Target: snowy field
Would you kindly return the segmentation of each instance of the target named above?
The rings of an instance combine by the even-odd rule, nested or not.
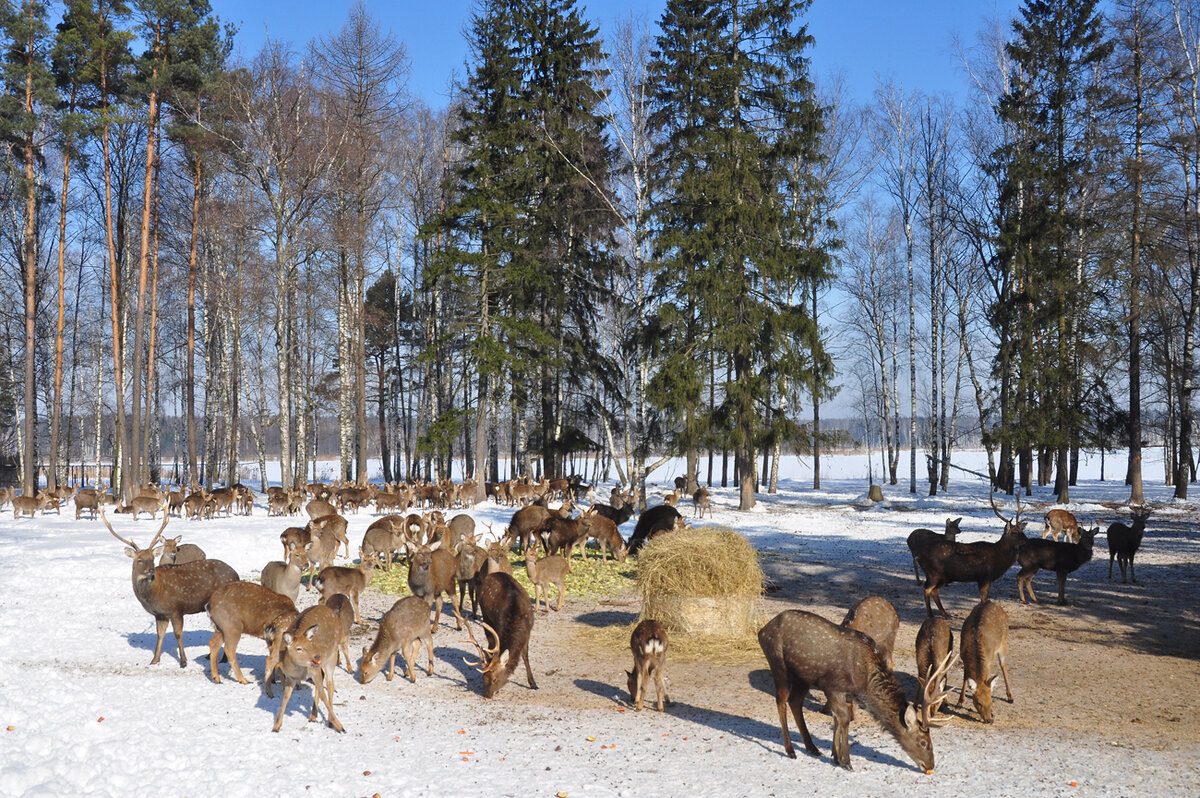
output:
[[[61,515],[0,523],[0,796],[572,796],[932,795],[1198,795],[1197,734],[1152,750],[1124,745],[1104,728],[1065,742],[1050,723],[1035,731],[956,723],[933,733],[938,766],[929,777],[915,769],[894,740],[861,715],[849,732],[854,773],[840,770],[829,760],[828,726],[809,722],[826,757],[784,756],[773,698],[765,693],[739,717],[705,711],[706,696],[673,684],[679,710],[627,712],[624,673],[594,676],[568,706],[531,705],[522,668],[493,701],[482,699],[480,678],[460,662],[467,649],[444,621],[435,638],[435,677],[360,685],[338,669],[336,710],[347,731],[338,735],[323,722],[306,723],[311,689],[294,694],[279,734],[269,731],[280,702],[260,691],[265,645],[244,637],[238,657],[252,684],[209,681],[207,647],[212,628],[206,615],[189,616],[184,623],[188,665],[180,670],[173,637],[168,630],[161,664],[150,666],[156,627],[130,590],[130,562],[99,520],[74,520],[70,504]],[[863,457],[825,456],[822,490],[813,492],[807,462],[789,458],[781,490],[749,514],[735,513],[735,489],[714,490],[714,522],[742,531],[763,553],[784,552],[823,562],[851,559],[866,544],[894,556],[897,572],[912,568],[904,539],[916,525],[939,529],[947,516],[963,516],[964,541],[994,538],[999,528],[980,479],[955,471],[950,492],[933,498],[907,494],[906,484],[885,487],[885,503],[866,507],[866,466]],[[281,552],[277,534],[296,520],[268,517],[260,496],[253,516],[199,522],[172,520],[168,528],[251,579]],[[1116,520],[1120,513],[1100,502],[1124,502],[1123,459],[1109,455],[1106,482],[1098,482],[1099,461],[1089,458],[1069,508],[1087,522]],[[1158,506],[1155,518],[1194,519],[1194,504],[1173,502],[1153,452],[1146,452],[1146,497]],[[575,688],[568,652],[537,649],[537,625],[532,644],[539,683]],[[1197,559],[1196,537],[1187,551],[1174,550],[1148,536],[1138,566]],[[144,545],[158,525],[116,515],[117,530]],[[500,530],[512,513],[489,502],[472,513]],[[372,514],[350,515],[349,537],[355,550]],[[964,453],[955,463],[985,471],[982,453]],[[1038,583],[1043,601],[1053,600],[1046,575]],[[954,589],[961,606],[973,587]],[[679,471],[652,475],[662,484]],[[1096,560],[1107,560],[1101,535]],[[1094,562],[1088,579],[1104,578]],[[1051,501],[1048,487],[1033,498]]]

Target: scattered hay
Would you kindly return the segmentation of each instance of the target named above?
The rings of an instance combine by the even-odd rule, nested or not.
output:
[[[635,590],[635,570],[633,560],[622,564],[611,559],[604,563],[595,555],[586,561],[577,556],[571,559],[571,573],[567,574],[565,583],[567,597],[583,597],[606,596]],[[407,595],[409,591],[407,582],[408,566],[403,563],[394,563],[390,571],[376,569],[370,587],[390,595]],[[509,553],[509,559],[513,566],[515,579],[533,595],[533,590],[526,573],[524,556]]]
[[[734,636],[699,634],[671,634],[669,640],[668,664],[673,661],[684,662],[705,662],[721,666],[736,666],[751,663],[761,662],[763,655],[755,631]],[[637,622],[629,624],[603,627],[580,626],[575,633],[574,640],[583,649],[629,657],[631,662],[630,638]]]
[[[638,558],[638,590],[643,600],[642,618],[652,618],[665,623],[670,631],[690,635],[714,635],[720,638],[741,638],[758,630],[764,579],[757,552],[745,537],[726,528],[705,527],[659,535],[645,546]]]

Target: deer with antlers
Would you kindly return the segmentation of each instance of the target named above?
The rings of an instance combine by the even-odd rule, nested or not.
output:
[[[468,623],[467,628],[471,643],[479,650],[480,658],[478,662],[463,661],[477,669],[484,675],[485,697],[492,698],[509,679],[521,659],[524,663],[530,687],[538,690],[529,662],[528,648],[534,617],[528,593],[511,575],[498,571],[490,574],[483,579],[479,593],[479,599],[484,620],[483,626],[489,643],[492,637],[496,639],[495,645],[485,648],[477,643]],[[508,651],[507,662],[502,666],[501,655]]]
[[[932,772],[934,760],[930,729],[941,724],[934,714],[948,694],[938,688],[942,675],[951,667],[953,656],[947,656],[929,679],[918,702],[909,703],[895,676],[871,639],[860,632],[837,625],[815,614],[798,610],[787,610],[776,616],[759,631],[758,637],[772,674],[785,749],[788,757],[796,758],[788,731],[787,710],[790,705],[808,752],[820,756],[803,717],[803,701],[813,687],[824,691],[834,720],[833,757],[841,767],[850,770],[848,734],[853,699],[860,699],[869,711],[897,740],[912,759],[926,772]]]
[[[158,531],[146,548],[140,548],[131,540],[117,534],[101,509],[99,515],[112,535],[127,546],[124,553],[132,559],[132,582],[135,595],[146,611],[155,618],[157,635],[155,652],[150,664],[156,664],[160,661],[167,622],[171,624],[178,647],[180,667],[185,667],[187,662],[182,640],[183,615],[203,613],[213,593],[222,584],[238,580],[238,575],[231,566],[218,559],[205,559],[177,565],[155,566],[155,558],[162,548],[156,548],[170,519],[166,514]]]

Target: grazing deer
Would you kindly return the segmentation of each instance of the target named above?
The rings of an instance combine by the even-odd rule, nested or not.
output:
[[[318,701],[324,700],[329,725],[338,732],[346,731],[333,712],[334,676],[337,658],[337,651],[340,622],[335,611],[322,604],[317,604],[305,610],[280,637],[278,659],[275,665],[283,676],[284,694],[272,731],[279,731],[289,701],[296,684],[310,679],[314,682],[313,704],[309,717],[310,723],[317,718]]]
[[[1110,565],[1108,579],[1112,579],[1112,567],[1114,558],[1121,569],[1122,584],[1126,584],[1126,565],[1127,563],[1131,583],[1137,584],[1133,566],[1133,559],[1142,541],[1146,522],[1151,514],[1151,510],[1144,509],[1134,509],[1130,525],[1118,521],[1110,525],[1107,534],[1110,558]]]
[[[628,549],[628,554],[636,554],[646,542],[660,532],[669,531],[675,528],[677,521],[682,521],[682,517],[676,508],[666,505],[659,505],[648,509],[640,515],[633,534],[629,540]]]
[[[525,554],[525,561],[528,577],[535,590],[534,599],[534,610],[539,610],[539,598],[544,599],[545,611],[549,611],[548,589],[551,584],[555,585],[557,590],[557,599],[556,612],[561,611],[565,594],[565,577],[570,571],[570,562],[561,556],[553,554],[539,560],[534,549],[530,548]]]
[[[657,709],[664,712],[664,701],[668,706],[672,703],[667,692],[665,684],[665,665],[669,642],[666,628],[658,620],[644,619],[636,626],[631,635],[630,645],[634,660],[634,669],[627,672],[627,685],[636,711],[642,712],[649,679],[653,676],[656,691]]]
[[[834,719],[833,758],[842,767],[850,771],[848,733],[851,699],[862,700],[868,710],[897,740],[912,759],[926,772],[932,772],[934,760],[930,729],[941,724],[933,716],[947,695],[935,687],[952,662],[950,655],[942,662],[923,692],[919,703],[909,703],[897,680],[870,639],[858,631],[844,628],[814,614],[798,610],[786,610],[759,629],[758,637],[772,674],[785,749],[788,757],[796,758],[788,731],[787,710],[790,705],[808,752],[820,756],[804,721],[803,702],[811,688],[824,691]]]
[[[699,486],[692,496],[694,511],[693,516],[703,518],[706,512],[710,518],[712,517],[711,500],[710,493],[706,486]]]
[[[933,616],[926,619],[918,630],[916,642],[917,681],[923,692],[932,674],[953,649],[953,635],[948,623],[941,617]],[[943,674],[940,684],[936,685],[936,690],[945,691],[946,675]]]
[[[313,582],[324,600],[335,594],[344,594],[350,599],[354,610],[354,622],[362,624],[359,608],[359,598],[362,592],[371,581],[373,576],[373,564],[365,561],[359,568],[340,566],[329,566],[320,570]]]
[[[961,516],[958,519],[946,519],[944,533],[937,533],[925,528],[917,528],[907,537],[907,544],[912,554],[914,573],[919,584],[922,580],[918,564],[919,555],[925,553],[936,544],[942,542],[955,542],[960,529]]]
[[[964,680],[957,705],[961,707],[968,688],[973,691],[972,697],[975,708],[984,723],[993,723],[992,685],[998,675],[1003,675],[1008,703],[1014,702],[1009,686],[1006,667],[1007,649],[1007,639],[1009,627],[1007,615],[999,603],[992,601],[983,601],[974,608],[962,626],[960,646],[964,672]],[[998,662],[1000,674],[991,672],[992,661]]]
[[[347,531],[348,522],[343,516],[333,513],[312,519],[306,527],[313,536],[320,535],[324,537],[331,536],[334,541],[331,555],[336,558],[339,543],[345,546],[346,557],[350,558],[350,552]]]
[[[435,632],[440,620],[443,593],[448,595],[456,620],[456,629],[461,630],[463,621],[455,584],[458,564],[454,555],[441,546],[441,541],[436,541],[428,546],[415,544],[410,538],[407,545],[410,553],[409,571],[407,581],[411,591],[434,609],[435,613],[432,628]]]
[[[178,647],[180,667],[185,667],[187,662],[182,641],[183,616],[203,612],[215,589],[223,584],[237,580],[238,576],[232,567],[220,560],[208,559],[177,565],[155,567],[154,560],[158,551],[155,547],[161,537],[169,519],[166,514],[157,533],[146,548],[140,548],[131,540],[117,534],[101,509],[100,517],[112,535],[127,546],[124,553],[132,559],[132,579],[134,594],[147,612],[155,618],[157,637],[155,652],[150,664],[157,664],[161,657],[163,641],[168,621],[172,627]]]
[[[75,519],[79,520],[83,511],[88,511],[92,519],[96,518],[98,510],[101,504],[101,495],[96,489],[82,489],[76,493],[73,499],[75,507]]]
[[[433,676],[433,652],[432,635],[429,623],[429,605],[417,596],[406,596],[396,601],[380,620],[378,632],[370,648],[364,647],[359,670],[359,681],[363,684],[368,684],[383,667],[388,666],[387,681],[391,681],[395,674],[395,663],[397,651],[403,655],[407,669],[407,678],[415,684],[415,667],[423,643],[429,658],[428,675]]]
[[[575,518],[560,518],[551,514],[537,532],[547,555],[552,555],[560,553],[566,558],[570,557],[573,549],[577,546],[583,547],[588,537],[588,527],[583,523],[582,516]]]
[[[239,666],[236,654],[241,635],[247,635],[265,639],[266,628],[284,617],[295,618],[297,611],[292,600],[256,583],[239,580],[225,583],[214,590],[206,608],[215,629],[209,643],[211,679],[215,683],[221,682],[218,670],[219,653],[223,644],[233,677],[241,684],[248,683]]]
[[[1056,573],[1058,585],[1058,603],[1066,606],[1065,587],[1067,576],[1089,561],[1093,554],[1094,538],[1100,532],[1099,527],[1081,531],[1078,542],[1060,542],[1042,539],[1030,540],[1019,549],[1017,559],[1021,567],[1017,577],[1018,592],[1022,603],[1026,603],[1025,594],[1026,589],[1035,603],[1039,603],[1032,587],[1032,579],[1040,569],[1050,570]]]
[[[364,562],[370,558],[386,570],[390,570],[396,551],[403,547],[403,534],[404,518],[398,515],[386,515],[372,522],[364,533],[363,541],[360,547],[360,559]]]
[[[1019,546],[1027,541],[1024,531],[1027,522],[1018,520],[1020,515],[1020,499],[1018,495],[1016,516],[1012,519],[1006,519],[1000,514],[992,496],[992,510],[1006,525],[999,540],[992,542],[963,543],[944,541],[935,543],[917,556],[925,575],[924,594],[928,614],[933,615],[930,601],[932,597],[943,617],[949,617],[940,600],[940,587],[953,582],[975,582],[978,587],[981,601],[986,601],[992,584],[1002,576],[1015,563]]]
[[[899,625],[899,618],[892,604],[880,596],[870,596],[862,599],[850,608],[841,624],[845,628],[857,630],[870,637],[878,649],[889,671],[894,670],[893,655],[895,640]]]
[[[336,557],[339,541],[330,531],[326,531],[310,523],[305,529],[309,536],[310,540],[305,546],[306,557],[318,572],[326,567],[330,567]],[[315,590],[314,582],[311,577],[308,586],[309,591]]]
[[[501,572],[494,572],[483,578],[479,595],[487,643],[494,636],[496,643],[486,649],[477,643],[468,623],[469,640],[479,650],[480,660],[474,663],[464,660],[469,665],[476,668],[484,675],[485,698],[491,698],[509,680],[519,661],[524,662],[530,689],[538,689],[532,673],[528,655],[528,648],[534,617],[528,593],[511,575]],[[508,652],[507,661],[501,668],[501,657],[504,652]]]
[[[1080,537],[1079,525],[1075,516],[1069,511],[1056,508],[1048,511],[1044,517],[1043,539],[1049,538],[1058,541],[1060,534],[1064,541],[1073,543],[1078,541]]]
[[[206,559],[206,554],[198,545],[189,543],[180,543],[182,536],[178,536],[168,539],[164,539],[162,553],[159,559],[159,565],[176,565]]]

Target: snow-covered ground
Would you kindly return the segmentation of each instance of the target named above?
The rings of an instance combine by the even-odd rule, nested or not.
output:
[[[179,669],[173,637],[167,633],[161,664],[150,665],[156,626],[131,593],[130,562],[99,521],[75,521],[69,504],[61,516],[0,520],[0,795],[225,796],[295,795],[646,796],[668,795],[761,796],[799,793],[844,796],[908,794],[950,795],[1196,795],[1200,747],[1189,743],[1157,750],[1131,750],[1097,728],[1095,735],[1063,742],[1051,724],[1038,731],[959,725],[933,732],[938,764],[933,775],[921,774],[879,726],[860,720],[851,728],[852,774],[801,752],[795,762],[784,756],[773,699],[766,694],[741,717],[705,711],[706,696],[675,686],[679,711],[624,712],[624,674],[617,672],[578,682],[563,652],[538,650],[537,680],[592,691],[566,706],[530,705],[522,671],[493,701],[481,698],[478,676],[461,664],[459,636],[444,623],[435,638],[436,676],[359,685],[338,670],[337,712],[347,731],[338,735],[323,722],[305,723],[312,690],[294,695],[279,734],[270,731],[280,698],[266,699],[258,683],[210,682],[207,646],[212,629],[205,615],[189,616],[184,624],[188,667]],[[886,541],[899,564],[909,568],[904,539],[914,526],[940,528],[945,517],[963,515],[964,540],[994,537],[997,526],[979,479],[956,471],[950,492],[931,498],[886,485],[884,504],[864,509],[866,465],[862,457],[826,456],[822,491],[813,491],[806,463],[790,458],[782,489],[751,514],[735,513],[735,490],[714,490],[714,522],[738,529],[763,552],[786,551],[821,560],[852,557],[858,546]],[[232,565],[245,578],[256,578],[263,565],[281,554],[277,534],[293,521],[267,517],[261,498],[253,516],[198,522],[173,520],[168,529]],[[1087,519],[1117,517],[1099,502],[1125,501],[1129,491],[1112,475],[1122,473],[1123,461],[1110,455],[1107,482],[1097,482],[1098,460],[1089,459],[1070,509]],[[1190,516],[1193,506],[1173,503],[1160,481],[1161,465],[1147,458],[1147,498],[1167,505],[1160,514]],[[244,637],[238,656],[247,675],[261,679],[265,648],[260,641]],[[117,516],[116,529],[143,545],[158,525]],[[474,514],[501,529],[512,511],[488,503]],[[349,538],[355,548],[372,516],[366,512],[350,518]],[[1147,541],[1138,563],[1178,556]],[[966,453],[956,462],[983,471],[983,455]],[[828,754],[829,736],[813,725],[819,746]]]

